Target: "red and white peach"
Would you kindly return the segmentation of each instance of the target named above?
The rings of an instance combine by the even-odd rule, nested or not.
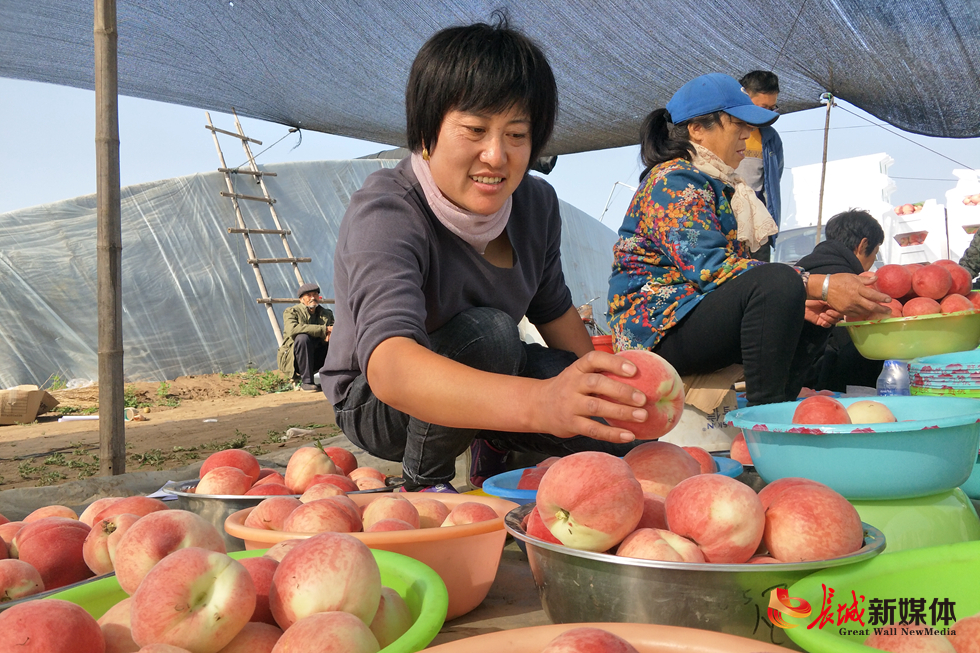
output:
[[[86,525],[75,519],[60,517],[47,517],[25,524],[14,537],[10,550],[13,556],[35,567],[38,571],[47,590],[59,588],[92,577],[93,573],[85,562],[83,555],[84,542],[91,529]]]
[[[377,653],[380,649],[380,645],[368,626],[354,615],[340,611],[328,611],[312,614],[298,621],[286,630],[273,650],[273,653]]]
[[[707,562],[726,563],[745,563],[754,554],[762,538],[766,523],[765,512],[757,495],[750,487],[732,478],[717,474],[702,474],[685,479],[672,489],[665,499],[665,508],[667,523],[670,530],[695,542],[701,550]]]
[[[550,467],[542,480],[537,493],[537,508],[543,523],[554,536],[565,545],[577,549],[599,552],[607,550],[618,543],[635,528],[643,513],[643,491],[631,468],[624,460],[603,452],[579,452],[565,457]],[[690,459],[696,469],[698,464]]]
[[[31,601],[13,606],[0,613],[0,651],[9,652],[18,651],[44,653],[105,653],[105,643],[102,631],[94,618],[83,608],[71,602],[55,599],[46,599],[39,601]]]
[[[704,555],[695,543],[688,539],[668,530],[645,528],[633,531],[619,545],[616,555],[624,557],[674,562],[701,563],[705,562]]]
[[[840,494],[827,487],[808,484],[801,484],[786,489],[774,498],[765,512],[765,531],[763,540],[766,548],[772,556],[783,562],[800,562],[835,558],[853,553],[862,547],[864,539],[862,523],[856,509]]]
[[[682,480],[701,473],[700,463],[681,447],[667,442],[657,441],[655,442],[646,442],[634,448],[625,455],[623,459],[629,466],[644,492],[664,496]]]
[[[350,613],[366,624],[371,623],[379,606],[381,593],[380,571],[370,549],[361,541],[342,533],[320,533],[294,546],[282,559],[274,575],[269,597],[270,607],[278,625],[288,631],[304,618],[314,614],[330,611],[342,611]]]
[[[139,519],[126,530],[116,546],[113,561],[117,579],[121,588],[127,593],[132,595],[150,570],[168,556],[181,549],[192,547],[220,553],[225,553],[224,540],[213,524],[194,513],[182,510],[167,510],[149,514]]]
[[[223,553],[189,546],[175,551],[161,560],[149,571],[132,596],[131,611],[131,628],[134,641],[142,646],[159,643],[185,648],[194,653],[216,653],[233,639],[250,619],[255,609],[256,592],[251,576],[244,566]]]

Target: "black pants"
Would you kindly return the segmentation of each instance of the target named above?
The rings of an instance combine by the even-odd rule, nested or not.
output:
[[[328,343],[320,338],[315,338],[305,334],[299,334],[295,336],[293,346],[295,371],[303,384],[314,385],[313,375],[323,366],[328,349]]]
[[[804,318],[806,290],[795,270],[783,264],[768,264],[751,268],[705,295],[697,306],[663,337],[653,351],[667,360],[682,375],[712,372],[736,363],[744,365],[747,401],[751,405],[795,400],[823,347],[830,330],[808,323]]]
[[[455,476],[455,458],[468,448],[475,438],[486,439],[499,449],[554,456],[561,456],[580,451],[602,451],[622,457],[634,444],[615,444],[580,436],[561,438],[548,434],[505,432],[447,427],[422,421],[384,404],[372,392],[365,375],[361,374],[352,382],[345,400],[335,405],[336,422],[351,441],[375,456],[388,460],[401,461],[408,488],[449,482]],[[517,324],[506,313],[490,308],[473,308],[459,314],[438,330],[429,334],[431,349],[441,355],[479,370],[529,378],[546,379],[556,376],[577,359],[571,352],[523,343],[520,339]],[[509,406],[499,406],[497,410],[506,411]]]

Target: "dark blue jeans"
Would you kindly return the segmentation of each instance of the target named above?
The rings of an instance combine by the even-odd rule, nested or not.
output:
[[[633,444],[612,444],[583,436],[560,438],[547,434],[520,433],[453,428],[425,422],[390,407],[376,398],[362,373],[351,385],[347,398],[334,406],[337,424],[352,442],[379,458],[402,462],[403,474],[409,487],[448,483],[455,476],[455,460],[477,438],[489,440],[498,449],[559,456],[586,450],[602,451],[621,456],[632,448]],[[517,324],[505,313],[492,308],[475,308],[460,313],[443,327],[429,335],[432,351],[473,368],[488,372],[541,379],[557,376],[577,359],[573,353],[524,343],[520,340]],[[508,410],[508,406],[499,406],[500,411]]]

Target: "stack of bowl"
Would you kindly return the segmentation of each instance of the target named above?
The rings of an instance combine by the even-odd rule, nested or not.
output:
[[[910,389],[912,395],[946,396],[976,398],[980,398],[980,350],[975,350],[918,358],[909,363]]]

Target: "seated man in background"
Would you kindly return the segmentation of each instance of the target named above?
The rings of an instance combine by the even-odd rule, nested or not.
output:
[[[300,286],[298,290],[299,303],[286,309],[283,315],[284,328],[283,332],[284,340],[277,353],[279,369],[286,377],[294,382],[300,381],[302,391],[313,392],[321,389],[314,381],[314,375],[324,363],[328,349],[328,344],[334,321],[333,312],[319,305],[321,291],[316,283],[308,283]]]
[[[833,216],[826,224],[826,240],[817,245],[812,253],[802,258],[796,265],[814,274],[830,274],[844,272],[859,274],[870,269],[875,261],[880,246],[884,239],[884,233],[880,223],[866,211],[853,209]],[[858,352],[845,328],[833,327],[830,332],[824,353],[815,363],[809,386],[817,390],[845,391],[847,385],[874,387],[883,365],[882,361],[866,359]]]
[[[974,290],[980,288],[980,280],[977,279],[980,274],[980,229],[973,236],[971,241],[968,247],[959,261],[959,264],[968,270],[974,280],[973,286]]]

